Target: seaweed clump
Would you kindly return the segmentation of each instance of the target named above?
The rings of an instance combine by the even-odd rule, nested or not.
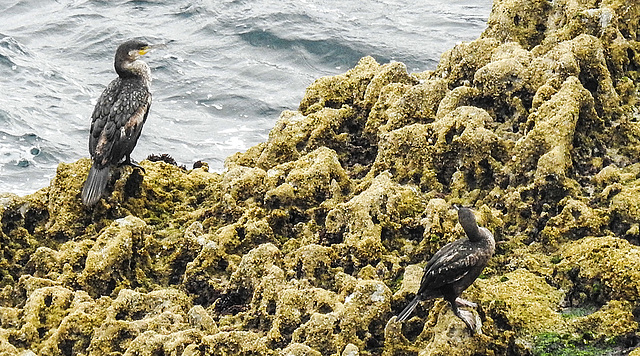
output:
[[[146,174],[125,167],[111,178],[109,190],[115,192],[88,211],[79,201],[80,188],[91,163],[87,159],[61,164],[50,186],[24,198],[7,194],[0,196],[0,354],[31,352],[41,355],[159,354],[208,355],[399,355],[549,355],[602,353],[638,353],[640,309],[640,160],[640,110],[638,104],[640,56],[640,4],[618,1],[585,1],[496,0],[485,32],[478,40],[458,45],[444,53],[436,70],[409,74],[402,63],[380,64],[367,56],[345,74],[317,79],[307,90],[297,111],[284,111],[265,142],[228,158],[224,173],[211,173],[201,161],[191,171],[177,166],[167,155],[140,162]],[[422,263],[443,245],[464,235],[450,206],[455,203],[475,207],[482,225],[492,230],[500,244],[484,275],[464,294],[479,305],[476,316],[483,322],[482,334],[471,337],[441,299],[420,304],[413,318],[402,324],[389,322],[418,288]]]

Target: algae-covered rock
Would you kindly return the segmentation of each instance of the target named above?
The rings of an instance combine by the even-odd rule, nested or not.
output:
[[[543,278],[523,269],[518,270],[485,280],[480,280],[477,284],[487,304],[486,308],[489,316],[494,319],[499,319],[508,325],[502,325],[519,333],[534,335],[544,331],[557,330],[562,327],[562,319],[558,311],[564,298],[564,293],[548,284]]]
[[[502,0],[496,0],[493,5],[494,7],[488,21],[488,27],[485,31],[484,35],[504,42],[509,41],[518,41],[526,48],[531,48],[538,44],[544,39],[549,13],[552,9],[548,1],[542,0],[518,0],[514,1]]]
[[[304,344],[296,343],[292,343],[279,353],[282,356],[318,356],[323,355],[319,351],[315,350],[308,346]]]
[[[78,198],[91,161],[61,163],[50,186],[26,197],[0,194],[0,354],[77,355],[507,355],[638,354],[640,295],[640,130],[638,101],[640,57],[640,3],[614,0],[594,1],[495,0],[486,30],[478,40],[459,44],[444,53],[436,70],[410,74],[402,62],[380,63],[367,56],[345,74],[317,79],[306,91],[298,110],[283,112],[265,142],[227,158],[224,173],[209,173],[206,164],[190,171],[165,162],[141,161],[144,172],[130,167],[113,168],[105,196],[90,210]],[[397,324],[394,317],[418,290],[425,262],[444,244],[465,236],[452,205],[473,206],[480,225],[489,229],[497,239],[496,252],[481,277],[461,296],[479,305],[469,309],[480,328],[472,335],[444,300],[420,302],[411,319]]]
[[[371,181],[368,188],[347,202],[338,205],[327,213],[325,224],[325,234],[333,235],[332,243],[343,244],[350,250],[350,255],[357,269],[369,264],[382,259],[386,244],[393,243],[402,236],[393,237],[397,234],[406,235],[402,228],[418,225],[417,217],[424,207],[419,198],[419,193],[414,189],[400,185],[392,181],[389,173],[379,175]]]
[[[634,282],[640,278],[640,269],[636,263],[640,255],[640,248],[631,244],[625,240],[610,236],[601,237],[587,237],[571,243],[566,244],[560,252],[561,261],[556,265],[556,271],[565,288],[570,292],[571,297],[581,301],[593,301],[601,303],[611,300],[627,300],[634,301],[640,299],[640,285]]]
[[[87,255],[84,269],[80,275],[80,284],[93,296],[108,295],[122,288],[130,287],[129,282],[136,283],[136,270],[131,268],[132,265],[144,265],[144,260],[136,262],[133,250],[141,250],[146,226],[143,220],[130,216],[117,220],[99,236],[94,245]],[[123,286],[122,282],[128,284]]]
[[[576,77],[569,77],[562,85],[560,90],[534,112],[528,120],[533,123],[532,127],[525,137],[517,142],[516,147],[517,152],[515,165],[524,175],[534,171],[535,182],[541,184],[550,177],[562,181],[566,179],[567,173],[572,166],[571,156],[570,152],[573,148],[573,138],[579,117],[592,114],[582,112],[589,109],[591,96],[583,87]],[[548,134],[554,132],[553,136]]]
[[[578,317],[573,320],[574,325],[579,332],[599,340],[611,342],[617,338],[623,338],[634,334],[638,329],[638,323],[633,314],[633,308],[631,302],[616,300],[611,300],[601,308],[593,313],[582,317]]]

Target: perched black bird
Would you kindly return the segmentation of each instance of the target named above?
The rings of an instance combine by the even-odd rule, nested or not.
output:
[[[456,240],[444,246],[430,259],[425,267],[419,290],[414,298],[397,317],[396,322],[406,321],[420,301],[441,297],[449,302],[455,315],[465,322],[471,332],[475,332],[475,319],[470,311],[458,310],[458,306],[477,307],[475,303],[459,298],[460,294],[471,285],[480,274],[495,251],[495,241],[491,232],[485,228],[478,226],[472,210],[468,208],[454,206],[458,211],[458,218],[468,238]]]
[[[150,50],[153,46],[137,40],[129,40],[120,45],[116,51],[114,65],[119,77],[113,80],[103,92],[95,106],[92,116],[89,141],[89,149],[93,162],[82,191],[82,200],[85,205],[91,206],[98,202],[105,190],[109,175],[110,167],[120,163],[129,165],[140,167],[131,162],[130,155],[136,144],[148,114],[151,103],[151,95],[150,91],[151,75],[149,66],[139,58]]]

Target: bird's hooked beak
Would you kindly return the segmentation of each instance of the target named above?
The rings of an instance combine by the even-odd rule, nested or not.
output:
[[[166,44],[151,44],[153,45],[148,45],[138,50],[138,54],[141,56],[144,55],[150,51],[154,49],[162,48],[166,48],[167,47]]]
[[[146,46],[138,50],[138,55],[142,56],[143,55],[144,55],[150,51],[151,50],[150,46]]]

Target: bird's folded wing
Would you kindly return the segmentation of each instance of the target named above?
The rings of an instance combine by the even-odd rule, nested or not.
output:
[[[449,284],[454,283],[468,274],[473,267],[477,265],[479,259],[476,255],[464,250],[453,251],[449,254],[444,256],[432,263],[425,272],[422,278],[420,292],[431,290],[435,290]]]

